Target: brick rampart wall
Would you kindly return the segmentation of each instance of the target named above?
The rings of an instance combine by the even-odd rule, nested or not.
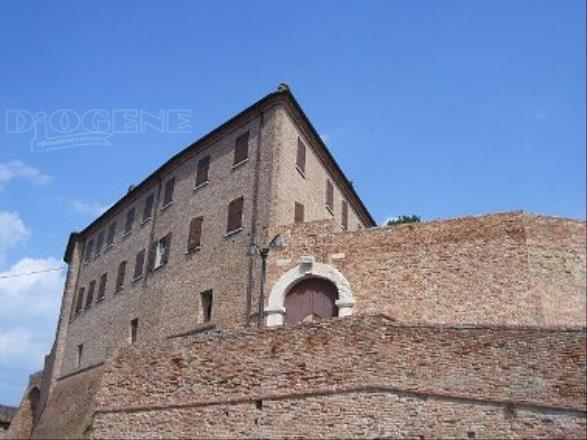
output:
[[[320,437],[401,435],[406,436],[433,436],[522,437],[544,435],[581,436],[585,428],[586,342],[584,329],[557,329],[427,326],[401,326],[382,316],[363,316],[263,331],[237,331],[172,339],[164,343],[127,348],[119,354],[105,374],[97,399],[97,411],[90,435],[95,438],[175,436],[186,437],[289,437],[302,435]]]
[[[299,265],[304,256],[313,256],[317,262],[331,265],[343,274],[349,282],[355,301],[354,314],[384,313],[402,322],[413,323],[425,322],[451,324],[526,325],[586,325],[585,292],[585,222],[526,214],[515,212],[348,232],[340,232],[332,222],[318,222],[284,228],[287,245],[281,252],[273,252],[270,258],[268,291],[286,271]]]

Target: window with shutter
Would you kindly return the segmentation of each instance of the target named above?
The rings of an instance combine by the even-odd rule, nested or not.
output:
[[[234,161],[234,166],[242,162],[248,158],[249,131],[239,136],[236,140],[235,144]]]
[[[85,252],[85,257],[84,259],[85,263],[88,263],[92,257],[93,251],[94,240],[92,238],[87,244],[87,246]]]
[[[135,261],[135,266],[134,270],[133,279],[135,280],[139,278],[143,275],[144,265],[145,255],[146,251],[144,249],[137,253]]]
[[[85,309],[89,309],[90,308],[93,302],[94,293],[95,291],[96,281],[92,280],[89,285],[88,292],[86,299]]]
[[[147,266],[149,271],[153,271],[155,267],[155,260],[157,251],[158,243],[157,241],[151,243],[149,250],[148,258],[148,262]]]
[[[78,347],[77,360],[77,366],[80,367],[81,367],[83,358],[83,351],[84,345],[82,344],[78,344],[77,349]]]
[[[107,242],[107,246],[109,246],[113,245],[116,231],[116,222],[114,222],[110,224],[108,231]]]
[[[295,201],[294,216],[294,222],[297,223],[303,223],[304,221],[304,205],[300,203],[296,202]]]
[[[102,229],[98,235],[96,243],[96,247],[95,254],[96,257],[101,253],[104,241],[105,232]]]
[[[305,175],[306,163],[306,147],[304,143],[302,142],[300,138],[298,138],[297,157],[297,162],[296,160],[297,169],[303,174],[301,175]]]
[[[135,209],[133,206],[127,213],[125,228],[125,234],[129,234],[131,232],[134,221]]]
[[[83,307],[84,296],[85,292],[85,288],[84,287],[80,287],[78,291],[78,295],[75,310],[76,314],[80,313]]]
[[[152,261],[150,255],[150,259],[149,264],[150,270],[154,270],[163,266],[168,262],[170,251],[171,237],[171,232],[157,242],[153,244],[151,249],[152,253]]]
[[[130,343],[133,344],[135,343],[137,339],[138,329],[138,319],[132,319],[130,325]]]
[[[103,273],[100,278],[100,281],[98,291],[97,302],[101,302],[105,298],[105,294],[107,281],[107,273]]]
[[[229,205],[228,212],[227,233],[233,232],[240,229],[242,226],[242,220],[243,204],[244,200],[242,196],[240,198],[233,200]]]
[[[151,194],[146,198],[143,213],[143,222],[144,222],[151,218],[154,201],[154,194]]]
[[[331,211],[329,212],[333,213],[334,203],[334,191],[333,186],[330,180],[326,180],[326,207]]]
[[[190,223],[189,235],[188,242],[188,252],[192,252],[200,248],[201,242],[202,227],[203,221],[203,217],[197,217],[192,219]]]
[[[208,290],[200,294],[201,299],[202,315],[202,323],[206,323],[211,321],[212,314],[213,296],[213,290]]]
[[[208,173],[210,161],[210,156],[207,156],[199,160],[197,168],[196,181],[195,183],[196,187],[208,182]]]
[[[122,289],[124,285],[125,278],[126,266],[127,262],[126,261],[122,261],[119,265],[118,269],[116,285],[116,291],[118,291]]]
[[[171,177],[166,183],[165,186],[163,202],[163,207],[164,207],[170,204],[173,200],[173,196],[175,181],[175,177]]]
[[[162,266],[168,263],[170,253],[171,237],[171,233],[168,233],[167,235],[160,240],[161,252],[161,264]]]
[[[348,205],[346,201],[342,201],[341,212],[341,225],[344,230],[348,229]]]

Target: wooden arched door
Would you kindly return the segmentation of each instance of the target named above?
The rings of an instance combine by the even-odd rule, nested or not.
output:
[[[293,324],[299,322],[325,318],[337,316],[337,310],[335,302],[338,297],[338,292],[336,286],[330,281],[320,278],[310,278],[301,281],[294,285],[285,298],[285,324]]]

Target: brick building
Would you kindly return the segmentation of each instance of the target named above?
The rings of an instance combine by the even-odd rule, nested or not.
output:
[[[585,425],[584,391],[585,349],[580,347],[585,335],[585,222],[518,213],[507,213],[379,229],[288,88],[283,85],[168,160],[86,228],[70,235],[64,259],[69,266],[54,346],[40,375],[32,377],[13,425],[15,435],[121,437],[139,431],[141,436],[251,437],[308,435],[339,437],[345,433],[335,415],[357,398],[365,404],[352,409],[353,421],[346,422],[354,434],[371,436],[487,433],[520,436],[544,432],[576,435]],[[280,331],[245,329],[254,317],[260,289],[260,260],[249,252],[253,244],[263,245],[279,233],[286,245],[269,253],[264,324]],[[458,375],[435,378],[412,370],[418,357],[408,357],[391,370],[380,362],[403,358],[395,349],[425,342],[434,355],[420,357],[429,370],[436,360]],[[456,427],[442,417],[421,418],[422,429],[410,430],[414,422],[405,392],[415,400],[433,398],[432,412],[469,412]],[[502,346],[484,348],[478,361],[491,364],[481,375],[474,365],[462,366],[456,359],[459,341],[478,346],[480,339],[504,341],[503,359],[496,357]],[[537,341],[530,360],[558,359],[567,375],[529,368],[515,353],[530,340]],[[506,382],[469,389],[454,381],[459,376],[474,385],[499,374],[506,363],[516,370]],[[283,427],[278,418],[310,418],[316,431]],[[533,387],[517,390],[528,377],[549,384],[538,399]],[[324,409],[324,419],[296,410],[301,401]],[[342,377],[316,366],[323,363],[346,369]],[[376,344],[368,334],[378,334],[400,345]],[[550,432],[545,426],[550,413],[560,415]],[[386,413],[390,401],[405,408],[397,413]],[[517,420],[510,414],[519,403],[525,418]],[[310,342],[311,361],[299,350]],[[305,367],[286,367],[287,360],[304,362]],[[198,417],[203,425],[190,426],[189,417]],[[272,414],[259,422],[263,405]],[[166,429],[151,424],[153,413]],[[242,347],[236,359],[230,345]],[[238,365],[242,357],[251,361],[247,366]],[[325,318],[359,316],[340,321]],[[185,415],[172,412],[191,407]],[[560,387],[568,387],[570,394],[561,394]],[[236,392],[241,383],[248,391]]]

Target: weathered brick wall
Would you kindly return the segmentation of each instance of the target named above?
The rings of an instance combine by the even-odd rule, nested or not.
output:
[[[471,432],[478,437],[527,437],[542,434],[580,437],[585,430],[586,340],[585,330],[474,327],[400,326],[384,317],[362,316],[263,331],[237,331],[173,339],[164,343],[125,348],[108,369],[97,397],[97,411],[90,434],[96,438],[173,436],[178,437],[290,437],[303,435],[321,437],[401,435],[406,436],[465,437]]]
[[[274,164],[275,174],[272,219],[274,225],[287,225],[294,222],[294,202],[303,203],[305,212],[305,221],[315,221],[325,219],[333,219],[337,225],[341,225],[342,219],[342,201],[348,201],[348,224],[349,230],[355,230],[365,226],[359,218],[352,205],[344,195],[333,176],[316,152],[315,142],[307,131],[299,124],[294,121],[292,114],[283,106],[278,113],[280,129]],[[299,137],[306,146],[306,170],[304,174],[300,173],[296,167],[297,147]],[[326,179],[332,180],[334,191],[334,209],[331,213],[326,207]]]
[[[95,397],[103,375],[104,367],[100,366],[59,380],[50,396],[47,406],[34,430],[32,438],[50,438],[54,439],[73,438],[82,438],[87,436],[92,420],[95,404]]]
[[[16,439],[30,438],[31,433],[34,425],[34,420],[29,394],[34,387],[40,390],[42,383],[42,373],[35,373],[29,377],[29,381],[25,390],[17,411],[11,421],[10,427],[5,434],[5,438]]]
[[[585,325],[585,222],[560,219],[551,219],[514,212],[398,226],[340,233],[332,223],[326,221],[284,228],[287,245],[281,252],[273,252],[270,259],[268,291],[287,270],[299,265],[303,256],[314,256],[317,262],[328,264],[339,270],[348,280],[356,303],[354,314],[384,313],[402,322],[552,325]]]
[[[274,127],[275,111],[275,106],[264,113],[263,128],[258,115],[211,144],[208,148],[168,171],[162,181],[162,186],[172,175],[176,179],[173,204],[163,210],[160,198],[155,201],[153,218],[142,225],[143,200],[149,195],[163,190],[154,185],[121,207],[118,214],[95,226],[90,236],[95,238],[98,231],[108,227],[111,221],[116,220],[118,227],[114,246],[89,263],[82,265],[76,288],[87,287],[92,279],[99,282],[100,275],[108,271],[108,282],[105,300],[84,311],[70,323],[61,375],[77,370],[77,344],[84,344],[84,354],[80,368],[94,365],[106,359],[118,345],[128,343],[130,320],[139,318],[139,339],[150,339],[188,331],[202,323],[200,293],[211,288],[214,293],[212,318],[215,323],[228,327],[243,325],[248,276],[249,258],[247,254],[252,232],[255,174],[258,150],[262,131],[263,152],[261,156],[258,207],[256,226],[258,241],[265,241],[268,223],[270,173],[265,173],[276,134]],[[148,249],[150,241],[163,238],[170,231],[172,235],[169,262],[165,267],[145,275],[137,281],[132,281],[136,254],[142,249]],[[243,231],[225,238],[229,201],[244,196]],[[249,129],[249,160],[237,169],[232,169],[235,138]],[[190,219],[204,215],[201,249],[188,255],[187,246]],[[207,155],[211,155],[208,186],[193,190],[198,160]],[[114,292],[118,263],[127,260],[127,267],[124,288],[119,292]],[[131,206],[135,206],[135,221],[131,234],[125,237],[123,231],[126,212]]]
[[[540,301],[544,325],[566,325],[570,323],[585,322],[587,311],[586,305],[587,295],[585,290],[586,282],[586,237],[585,222],[544,216],[526,215],[524,221],[527,233],[531,288]]]

